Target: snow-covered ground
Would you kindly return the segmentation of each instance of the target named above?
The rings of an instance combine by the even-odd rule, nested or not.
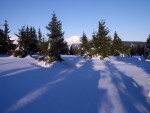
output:
[[[147,97],[148,93],[150,90],[150,63],[145,61],[141,61],[136,58],[124,57],[110,57],[110,60],[108,59],[101,61],[96,58],[89,60],[85,60],[78,56],[62,56],[66,60],[62,63],[58,62],[53,63],[49,68],[44,68],[37,65],[38,63],[37,61],[29,57],[22,59],[23,58],[4,57],[0,57],[0,113],[150,113],[150,107],[149,100]]]

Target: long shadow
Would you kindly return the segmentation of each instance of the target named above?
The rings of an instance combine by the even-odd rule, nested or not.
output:
[[[149,113],[150,111],[150,105],[148,103],[144,94],[142,86],[141,86],[133,79],[127,75],[120,71],[115,67],[115,65],[108,61],[104,63],[108,67],[107,71],[110,71],[111,75],[111,80],[113,84],[114,84],[117,89],[120,96],[121,102],[125,111],[128,113]]]
[[[150,62],[143,60],[140,61],[138,58],[130,57],[116,57],[116,60],[119,61],[131,64],[143,69],[143,71],[144,69],[146,73],[150,74]]]
[[[106,94],[107,90],[99,89],[98,86],[99,79],[101,78],[100,73],[101,72],[93,70],[93,64],[92,60],[86,61],[82,60],[78,58],[72,59],[70,57],[70,61],[77,62],[73,64],[74,63],[69,63],[69,65],[65,64],[60,64],[61,68],[57,63],[50,68],[44,69],[46,68],[40,68],[33,70],[28,71],[18,74],[12,78],[6,78],[4,86],[0,86],[0,90],[2,91],[3,89],[3,93],[0,96],[0,102],[1,108],[0,112],[15,113],[98,113],[101,97]],[[75,65],[76,63],[79,65],[80,66]],[[20,74],[24,76],[19,76]],[[73,65],[70,69],[71,65]]]
[[[18,68],[6,71],[0,72],[0,79],[4,77],[12,76],[13,75],[17,75],[14,73],[19,73],[23,71],[30,70],[34,70],[36,68],[28,67],[21,67],[23,68]]]
[[[17,62],[15,61],[9,61],[11,62],[4,63],[0,63],[0,65],[5,65]]]
[[[15,58],[11,59],[9,55],[8,60],[7,57],[3,58],[0,57],[0,65],[5,65],[14,63],[19,62],[25,60],[22,58]],[[5,60],[5,58],[6,58],[6,59]],[[21,60],[18,60],[19,59]]]

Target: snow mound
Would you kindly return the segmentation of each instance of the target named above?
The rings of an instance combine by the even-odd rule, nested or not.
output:
[[[37,65],[41,67],[49,68],[53,66],[55,64],[53,63],[57,63],[55,62],[54,62],[50,64],[49,64],[45,61],[38,61]]]

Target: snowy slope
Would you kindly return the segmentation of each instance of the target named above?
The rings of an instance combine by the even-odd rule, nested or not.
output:
[[[18,44],[18,37],[15,35],[10,35],[11,39],[10,37],[10,40],[14,40],[13,44]]]
[[[65,40],[70,47],[72,44],[80,44],[81,42],[80,36],[72,36],[66,39]]]
[[[0,60],[0,113],[150,113],[150,106],[146,97],[150,88],[150,62],[140,61],[134,58],[126,57],[110,57],[110,60],[108,59],[101,61],[96,58],[89,60],[85,60],[81,57],[75,56],[62,56],[66,61],[62,63],[56,62],[48,68],[45,68],[37,66],[37,61],[29,57],[24,59],[20,58],[6,57],[1,57]]]

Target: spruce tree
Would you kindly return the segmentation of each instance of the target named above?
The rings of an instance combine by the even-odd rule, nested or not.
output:
[[[150,33],[149,35],[146,42],[146,47],[147,49],[145,53],[145,58],[146,58],[150,59]]]
[[[4,54],[6,51],[4,45],[5,44],[4,41],[4,33],[2,29],[0,29],[0,54]]]
[[[147,39],[146,46],[147,46],[147,50],[150,54],[150,33]]]
[[[60,61],[60,62],[64,60],[62,59],[60,54],[61,54],[64,44],[64,32],[62,32],[62,24],[61,22],[57,20],[57,17],[55,13],[53,13],[52,16],[51,20],[47,26],[46,25],[46,29],[50,32],[47,34],[49,38],[50,48],[48,50],[48,57],[49,55],[48,63],[50,63],[54,61]]]
[[[117,33],[117,31],[116,33],[115,31],[114,36],[112,43],[112,54],[116,56],[117,56],[121,55],[119,54],[123,52],[123,46],[121,38],[120,39]]]
[[[3,45],[4,53],[6,54],[10,54],[11,46],[11,42],[9,34],[10,33],[9,28],[8,22],[6,19],[3,26],[4,26],[3,34],[4,32],[4,36],[3,39],[4,37],[3,41]]]
[[[107,27],[106,29],[105,20],[104,22],[103,20],[99,22],[98,31],[95,39],[96,41],[96,46],[95,44],[97,52],[100,56],[101,54],[101,59],[102,59],[110,55],[110,47],[111,39],[108,35],[109,31]]]
[[[31,55],[35,53],[37,53],[38,49],[38,41],[36,31],[34,27],[24,26],[20,29],[19,30],[18,34],[15,35],[18,37],[18,49],[20,52],[18,53],[21,53],[21,57],[25,57],[27,54]]]
[[[61,52],[59,53],[64,54],[68,55],[69,53],[69,49],[68,45],[66,41],[65,40],[62,46],[64,47],[61,48]]]
[[[37,36],[38,38],[38,52],[40,53],[42,50],[42,34],[40,29],[39,27]]]
[[[99,48],[98,44],[98,40],[96,36],[96,32],[93,32],[91,43],[92,55],[93,55],[97,56],[98,54],[98,46]]]
[[[42,35],[40,27],[38,30],[38,39],[39,45],[42,41]]]
[[[81,38],[81,50],[83,53],[83,54],[87,52],[88,50],[88,40],[86,35],[83,31],[83,34]]]
[[[38,40],[36,32],[36,29],[34,27],[30,27],[29,36],[30,43],[28,44],[30,44],[29,47],[29,51],[32,55],[33,54],[38,52]]]

